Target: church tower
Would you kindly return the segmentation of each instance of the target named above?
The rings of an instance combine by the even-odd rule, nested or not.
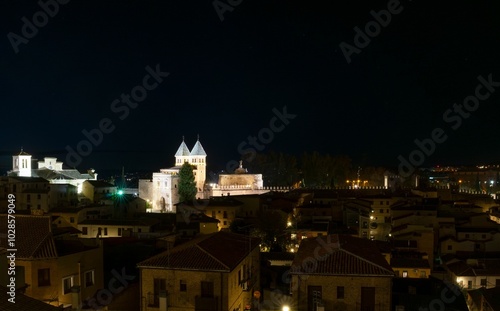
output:
[[[182,142],[177,151],[175,154],[175,166],[182,166],[184,162],[190,162],[190,152],[187,146],[184,141],[184,136]]]
[[[13,172],[18,174],[17,175],[17,176],[26,177],[31,177],[32,167],[31,169],[32,156],[21,149],[21,151],[19,154],[13,155]]]
[[[206,177],[206,157],[207,155],[199,140],[199,136],[197,141],[192,149],[190,153],[190,163],[196,167],[196,173],[195,180],[198,188],[198,192],[202,192],[204,190],[204,186]]]

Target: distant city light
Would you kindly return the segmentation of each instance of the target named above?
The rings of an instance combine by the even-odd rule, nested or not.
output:
[[[124,194],[124,191],[120,189],[120,190],[117,191],[117,194],[120,195],[120,196]]]

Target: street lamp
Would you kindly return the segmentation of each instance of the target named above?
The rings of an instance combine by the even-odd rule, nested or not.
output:
[[[290,310],[289,306],[285,305],[282,307],[282,311],[290,311]]]

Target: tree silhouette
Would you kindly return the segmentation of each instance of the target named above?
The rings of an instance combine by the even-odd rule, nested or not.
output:
[[[193,172],[193,166],[186,161],[182,166],[179,172],[179,182],[178,191],[180,202],[192,201],[196,198],[197,190],[195,180]]]

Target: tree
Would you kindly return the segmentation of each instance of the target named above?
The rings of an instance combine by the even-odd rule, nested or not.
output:
[[[178,191],[180,202],[192,201],[196,198],[197,190],[195,180],[193,172],[193,167],[190,163],[185,162],[182,166],[179,172],[179,182]]]

